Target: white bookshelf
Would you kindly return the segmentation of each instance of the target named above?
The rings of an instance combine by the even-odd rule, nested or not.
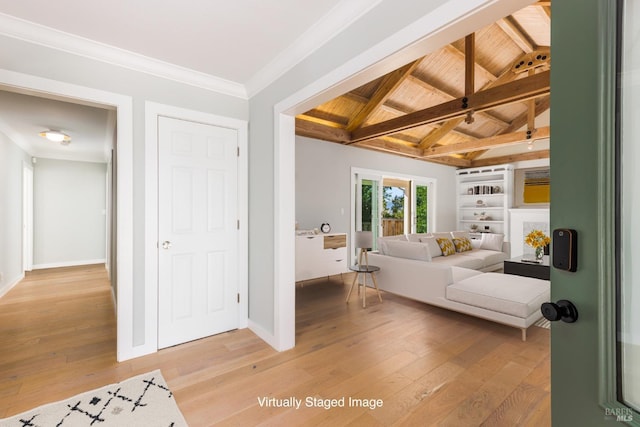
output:
[[[472,231],[472,237],[479,238],[483,232],[500,233],[505,234],[505,241],[510,241],[509,210],[513,204],[513,166],[509,164],[486,167],[465,169],[461,169],[456,172],[457,178],[457,222],[458,230]],[[477,231],[473,232],[473,225],[477,226]]]

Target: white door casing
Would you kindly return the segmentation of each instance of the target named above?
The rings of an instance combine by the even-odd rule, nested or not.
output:
[[[238,328],[238,233],[237,229],[238,209],[238,130],[158,116],[158,347],[162,348]]]

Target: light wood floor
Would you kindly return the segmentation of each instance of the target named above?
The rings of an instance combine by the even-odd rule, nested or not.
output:
[[[238,330],[163,350],[155,354],[118,364],[115,360],[116,330],[113,305],[104,265],[35,271],[29,274],[25,280],[0,300],[0,417],[9,416],[48,402],[54,401],[155,369],[160,368],[190,426],[228,425],[239,426],[267,425],[352,426],[550,426],[549,365],[549,330],[530,327],[527,343],[521,341],[519,330],[384,294],[380,304],[371,290],[366,310],[353,299],[350,305],[343,303],[347,288],[340,276],[309,282],[297,287],[296,348],[278,354],[248,330]],[[383,399],[383,406],[374,410],[355,407],[330,409],[305,406],[305,398]],[[262,397],[303,399],[301,409],[260,407],[257,399]],[[348,274],[343,281],[350,284]]]

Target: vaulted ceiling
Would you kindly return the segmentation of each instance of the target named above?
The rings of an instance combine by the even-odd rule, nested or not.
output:
[[[295,134],[303,136],[459,167],[473,167],[549,157],[550,65],[550,28],[551,10],[550,1],[539,1],[517,12],[366,84],[297,116]]]

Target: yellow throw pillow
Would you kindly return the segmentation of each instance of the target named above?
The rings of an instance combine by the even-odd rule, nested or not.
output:
[[[453,243],[450,239],[446,238],[436,238],[436,240],[442,252],[442,256],[447,256],[452,255],[456,253],[455,247]]]
[[[468,238],[464,237],[460,237],[462,238],[453,238],[453,243],[455,247],[456,252],[461,252],[470,251],[472,250],[472,246],[471,242]]]

